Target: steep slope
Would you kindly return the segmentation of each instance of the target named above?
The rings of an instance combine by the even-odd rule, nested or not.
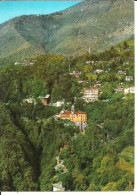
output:
[[[49,15],[41,15],[36,16],[32,15],[15,18],[5,23],[0,25],[0,56],[1,60],[4,58],[10,57],[11,62],[21,58],[30,57],[38,54],[44,53],[63,54],[69,56],[74,56],[81,55],[86,52],[90,46],[92,52],[99,52],[110,47],[111,46],[116,44],[125,39],[129,39],[133,35],[134,23],[134,4],[132,0],[125,0],[117,1],[107,0],[103,1],[99,0],[90,0],[78,4],[72,7],[61,12],[56,13]]]

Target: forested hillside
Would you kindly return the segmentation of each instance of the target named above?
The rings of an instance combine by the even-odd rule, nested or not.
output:
[[[134,86],[134,42],[131,38],[130,40],[122,42],[118,45],[98,54],[86,54],[76,58],[69,59],[62,55],[57,55],[49,54],[27,59],[36,63],[26,65],[22,64],[5,66],[0,69],[0,168],[0,187],[1,191],[52,191],[54,183],[61,182],[66,191],[130,191],[134,189],[134,93],[124,93],[125,89]],[[73,122],[66,120],[56,119],[53,117],[63,109],[70,111],[73,103],[75,106],[75,111],[87,112],[87,127],[84,134],[79,132],[79,128],[75,126]],[[84,88],[93,87],[99,83],[99,101],[87,103],[81,98],[83,94]],[[56,158],[60,153],[60,159],[64,161],[64,165],[67,170],[64,174],[61,170],[55,170],[56,162]],[[42,98],[47,94],[51,94],[51,103],[45,107],[42,103]],[[57,107],[52,103],[64,99],[65,104],[61,107]],[[77,78],[70,74],[74,71],[79,71],[81,75]],[[127,76],[133,77],[133,80],[126,80]],[[116,92],[122,84],[122,91]],[[102,70],[99,74],[96,70]]]
[[[101,52],[117,44],[126,39],[133,38],[134,26],[134,1],[130,0],[122,0],[118,1],[112,0],[91,0],[82,2],[70,8],[63,11],[48,15],[33,15],[17,17],[11,20],[0,25],[0,64],[9,64],[17,60],[21,60],[41,54],[45,54],[49,53],[62,55],[69,56],[78,56],[82,55],[87,52],[91,47],[91,53],[96,53]]]

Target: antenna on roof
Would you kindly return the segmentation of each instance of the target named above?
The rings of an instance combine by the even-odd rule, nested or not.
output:
[[[91,53],[91,48],[89,46],[89,56]]]
[[[70,71],[70,63],[69,65],[69,73]]]

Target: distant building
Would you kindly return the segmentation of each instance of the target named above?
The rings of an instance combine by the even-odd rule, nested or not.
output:
[[[119,83],[120,86],[122,86],[126,83],[120,82],[122,83]]]
[[[103,85],[101,83],[98,83],[94,84],[94,87],[101,87]]]
[[[84,95],[82,96],[82,100],[83,99],[87,102],[91,102],[98,101],[99,89],[97,88],[85,88],[84,91]]]
[[[108,102],[110,100],[108,99],[106,99],[101,101],[105,102]]]
[[[126,88],[124,90],[124,94],[133,93],[135,93],[135,87],[133,85],[132,87]]]
[[[130,81],[133,80],[133,76],[126,76],[126,81]]]
[[[79,77],[81,74],[81,72],[72,71],[74,72],[70,73],[70,75],[75,76],[75,78],[79,78]]]
[[[64,105],[64,100],[60,100],[53,104],[54,106],[59,107],[63,105]]]
[[[123,65],[129,65],[129,62],[124,62]]]
[[[34,63],[34,59],[32,62],[25,60],[22,61],[24,62],[16,62],[13,64],[17,65],[21,64],[19,65],[25,65],[25,66],[29,65],[33,65]]]
[[[105,71],[101,69],[97,69],[93,72],[95,73],[99,73],[97,74],[102,73]]]
[[[20,63],[19,62],[15,62],[14,65],[19,65]]]
[[[86,64],[90,64],[88,65],[93,64],[96,62],[92,61],[86,61]]]
[[[55,115],[56,118],[66,119],[71,121],[75,123],[75,126],[78,126],[80,129],[81,130],[85,129],[87,126],[87,113],[83,112],[75,112],[74,106],[72,106],[71,112],[62,111],[60,114]]]
[[[62,182],[58,182],[58,183],[53,184],[53,191],[56,192],[61,192],[65,191],[65,189],[62,185]]]
[[[79,83],[88,83],[88,80],[81,80],[79,81],[77,82]]]
[[[32,104],[33,102],[34,104],[34,99],[30,98],[31,99],[23,99],[23,103],[27,102]]]
[[[42,102],[45,106],[49,104],[50,102],[50,94],[47,94],[43,99],[42,97]]]
[[[123,91],[123,88],[117,88],[119,89],[114,89],[115,93],[118,93]]]
[[[126,76],[126,71],[119,70],[118,73],[119,74],[125,74]]]

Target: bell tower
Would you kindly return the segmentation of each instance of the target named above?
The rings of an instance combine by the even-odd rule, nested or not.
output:
[[[73,115],[75,113],[75,109],[74,105],[72,105],[71,112]]]

